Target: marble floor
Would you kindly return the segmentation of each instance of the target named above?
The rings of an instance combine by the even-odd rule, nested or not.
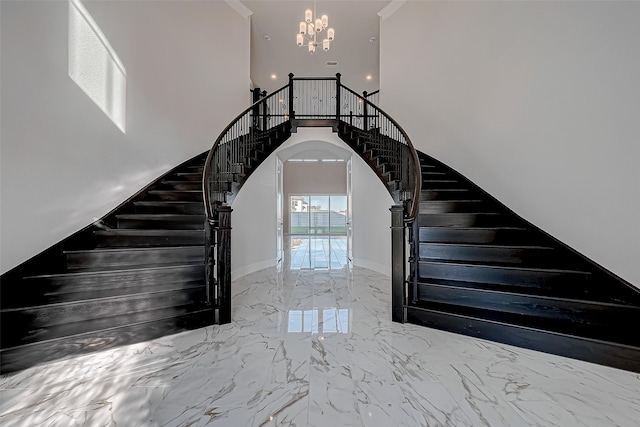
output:
[[[233,322],[228,325],[209,327],[130,346],[46,364],[13,375],[0,377],[0,424],[4,426],[324,426],[332,427],[349,426],[640,426],[640,375],[632,373],[416,326],[390,322],[389,278],[368,270],[297,270],[272,268],[240,278],[233,283]]]

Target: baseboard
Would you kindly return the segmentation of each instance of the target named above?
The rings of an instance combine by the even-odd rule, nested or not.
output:
[[[390,277],[391,275],[391,266],[389,265],[377,263],[369,260],[355,258],[354,261],[354,266],[368,269]]]
[[[232,280],[235,280],[239,278],[255,272],[266,268],[273,267],[277,264],[275,259],[269,259],[271,260],[266,260],[254,263],[231,270],[231,274]]]

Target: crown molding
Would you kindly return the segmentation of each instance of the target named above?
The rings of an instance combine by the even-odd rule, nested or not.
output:
[[[239,0],[225,0],[225,3],[239,14],[242,18],[247,19],[254,13],[248,8]]]
[[[378,14],[381,18],[383,21],[390,17],[405,4],[407,0],[392,0],[389,4],[379,11]]]

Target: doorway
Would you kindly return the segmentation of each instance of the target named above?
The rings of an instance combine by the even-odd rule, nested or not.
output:
[[[347,267],[348,256],[348,206],[346,194],[318,195],[289,194],[289,239],[291,255],[291,269],[343,269]]]

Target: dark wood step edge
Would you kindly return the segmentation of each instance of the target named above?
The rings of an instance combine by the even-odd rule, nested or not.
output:
[[[572,358],[640,373],[640,347],[609,342],[590,338],[586,338],[517,325],[510,324],[463,315],[449,313],[425,308],[411,307],[405,307],[407,314],[407,320],[411,323],[459,334],[560,356]]]
[[[184,286],[156,291],[151,290],[147,291],[121,295],[116,296],[93,298],[89,298],[81,300],[77,300],[32,306],[2,309],[0,313],[13,313],[23,311],[45,309],[86,304],[104,302],[102,303],[114,302],[118,302],[119,300],[146,296],[181,291],[186,291],[203,288],[205,287],[204,281],[201,283],[195,283],[190,286]],[[178,282],[170,282],[177,284]]]

